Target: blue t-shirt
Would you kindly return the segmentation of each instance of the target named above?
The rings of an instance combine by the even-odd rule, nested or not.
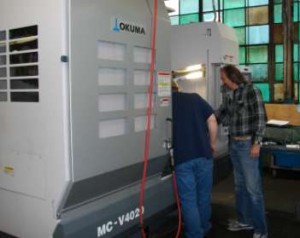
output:
[[[212,108],[202,97],[195,93],[188,93],[174,92],[172,100],[173,102],[173,139],[174,153],[175,165],[183,162],[201,157],[211,158],[212,154],[210,145],[209,132],[208,133],[207,119],[215,112]]]

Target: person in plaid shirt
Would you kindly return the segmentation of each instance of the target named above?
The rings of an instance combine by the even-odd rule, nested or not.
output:
[[[230,157],[233,165],[235,188],[235,195],[237,215],[237,220],[229,222],[228,230],[235,231],[253,229],[254,231],[253,238],[267,238],[268,234],[265,215],[264,196],[263,197],[261,178],[259,167],[259,162],[260,144],[265,130],[266,122],[266,114],[262,97],[260,90],[256,88],[244,78],[243,74],[233,65],[228,65],[221,68],[221,78],[224,87],[228,89],[224,96],[222,104],[216,112],[218,123],[222,123],[224,126],[228,126],[230,143],[229,144]]]

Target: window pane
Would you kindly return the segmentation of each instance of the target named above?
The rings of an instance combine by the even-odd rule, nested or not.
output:
[[[228,25],[233,27],[236,26],[244,26],[245,24],[245,9],[234,9],[232,10],[224,10],[224,23]]]
[[[275,80],[278,81],[282,81],[283,79],[283,64],[276,64],[275,67]]]
[[[269,84],[265,83],[258,83],[254,84],[256,87],[260,89],[263,97],[263,101],[265,102],[269,102],[270,100],[270,95]]]
[[[6,31],[0,31],[0,41],[2,41],[6,40]]]
[[[249,49],[249,62],[252,63],[267,63],[268,61],[268,50],[267,46],[250,46]]]
[[[38,75],[38,66],[23,66],[21,67],[11,67],[10,70],[10,75],[11,77],[26,76],[33,76]]]
[[[220,19],[222,23],[222,16],[223,16],[222,12],[216,12],[216,17],[215,14],[212,12],[208,12],[210,13],[204,13],[203,16],[203,22],[212,22],[216,20],[217,22]]]
[[[248,25],[266,24],[268,24],[268,6],[265,6],[261,7],[254,7],[248,8],[247,12],[248,16],[247,18],[249,22],[248,21]]]
[[[299,77],[300,79],[299,70],[299,63],[294,63],[293,68],[294,79],[295,81],[299,81],[300,80]]]
[[[266,64],[254,64],[256,65],[251,65],[252,75],[252,81],[267,81],[268,77],[268,65]]]
[[[11,101],[14,102],[39,102],[39,93],[37,92],[11,92]]]
[[[199,12],[199,1],[197,0],[180,0],[180,14],[187,14],[192,13]]]
[[[300,90],[300,88],[297,87],[299,87],[297,82],[296,84],[295,82],[294,86],[295,100],[298,100],[299,103],[300,96],[299,98],[300,94],[299,96]]]
[[[36,24],[35,26],[31,26],[15,29],[10,30],[9,33],[9,39],[15,39],[19,38],[35,36],[38,35],[38,27]]]
[[[293,60],[295,61],[299,61],[299,57],[300,51],[299,53],[300,48],[299,50],[299,44],[294,44],[293,47]]]
[[[7,101],[7,92],[0,92],[0,102]]]
[[[180,16],[180,24],[186,24],[195,22],[199,22],[199,15],[197,14],[189,14],[191,15],[186,15]]]
[[[1,90],[6,89],[7,89],[7,81],[5,80],[0,80],[0,89],[3,89]]]
[[[249,30],[249,42],[246,43],[250,44],[260,44],[269,43],[269,26],[267,25],[263,25],[265,26],[252,26],[248,28]]]
[[[273,27],[273,40],[275,44],[282,44],[283,42],[283,28],[282,24],[274,24]]]
[[[170,19],[171,25],[179,25],[179,16],[171,16]]]
[[[224,9],[237,8],[241,7],[245,7],[245,1],[243,0],[224,0]]]
[[[274,5],[274,23],[282,23],[282,4],[276,4],[278,5]]]
[[[6,55],[0,55],[0,66],[5,65],[6,65]]]
[[[255,6],[264,5],[268,5],[269,1],[267,0],[249,0],[249,6]]]
[[[208,0],[204,1],[206,0],[202,1],[202,4],[203,12],[213,11],[214,9],[213,5],[213,1],[212,0],[206,1]],[[218,10],[219,10],[218,5],[218,0],[214,0],[215,4],[215,9]],[[222,1],[220,1],[220,7],[222,7]],[[186,0],[182,0],[184,1]]]
[[[274,0],[274,3],[282,3],[282,0]]]
[[[284,100],[284,85],[282,84],[275,84],[274,87],[274,100],[279,102],[283,102]]]
[[[13,89],[38,89],[39,87],[38,83],[38,79],[21,79],[19,80],[11,80],[10,83],[10,88]]]
[[[283,62],[283,45],[276,45],[275,48],[275,62]]]
[[[215,15],[214,13],[204,13],[203,16],[203,22],[210,22],[214,21]]]
[[[300,17],[300,16],[299,13],[300,15],[299,9],[300,11],[299,6],[300,6],[299,3],[294,3],[293,8],[293,20],[295,21],[299,21]]]
[[[0,43],[0,53],[2,53],[6,52],[6,44],[4,43]]]
[[[0,77],[6,77],[7,76],[7,72],[6,68],[0,68]]]
[[[246,60],[246,58],[245,47],[240,47],[239,50],[239,63],[241,64],[245,64]]]
[[[241,27],[239,28],[235,28],[235,30],[237,35],[238,41],[240,45],[244,45],[246,43],[245,38],[245,27]]]

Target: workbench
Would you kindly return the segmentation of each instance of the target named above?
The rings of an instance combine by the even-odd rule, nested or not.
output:
[[[291,126],[279,127],[267,126],[265,136],[263,140],[263,144],[261,150],[261,156],[267,154],[271,156],[270,165],[271,170],[273,176],[276,176],[278,169],[289,170],[300,171],[300,126]]]

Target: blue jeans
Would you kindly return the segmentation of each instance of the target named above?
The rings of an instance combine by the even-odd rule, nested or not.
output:
[[[184,226],[185,234],[186,238],[203,238],[206,233],[208,232],[211,227],[210,221],[211,213],[211,193],[213,178],[213,160],[205,158],[197,158],[180,164],[175,167],[176,178],[178,187],[179,195],[181,203]]]
[[[235,196],[236,208],[239,222],[252,225],[256,233],[267,234],[267,229],[265,215],[264,198],[262,190],[261,174],[259,168],[259,158],[252,159],[250,155],[251,146],[252,146],[251,140],[243,141],[239,141],[231,140],[230,147],[230,155],[233,166],[235,186]]]

